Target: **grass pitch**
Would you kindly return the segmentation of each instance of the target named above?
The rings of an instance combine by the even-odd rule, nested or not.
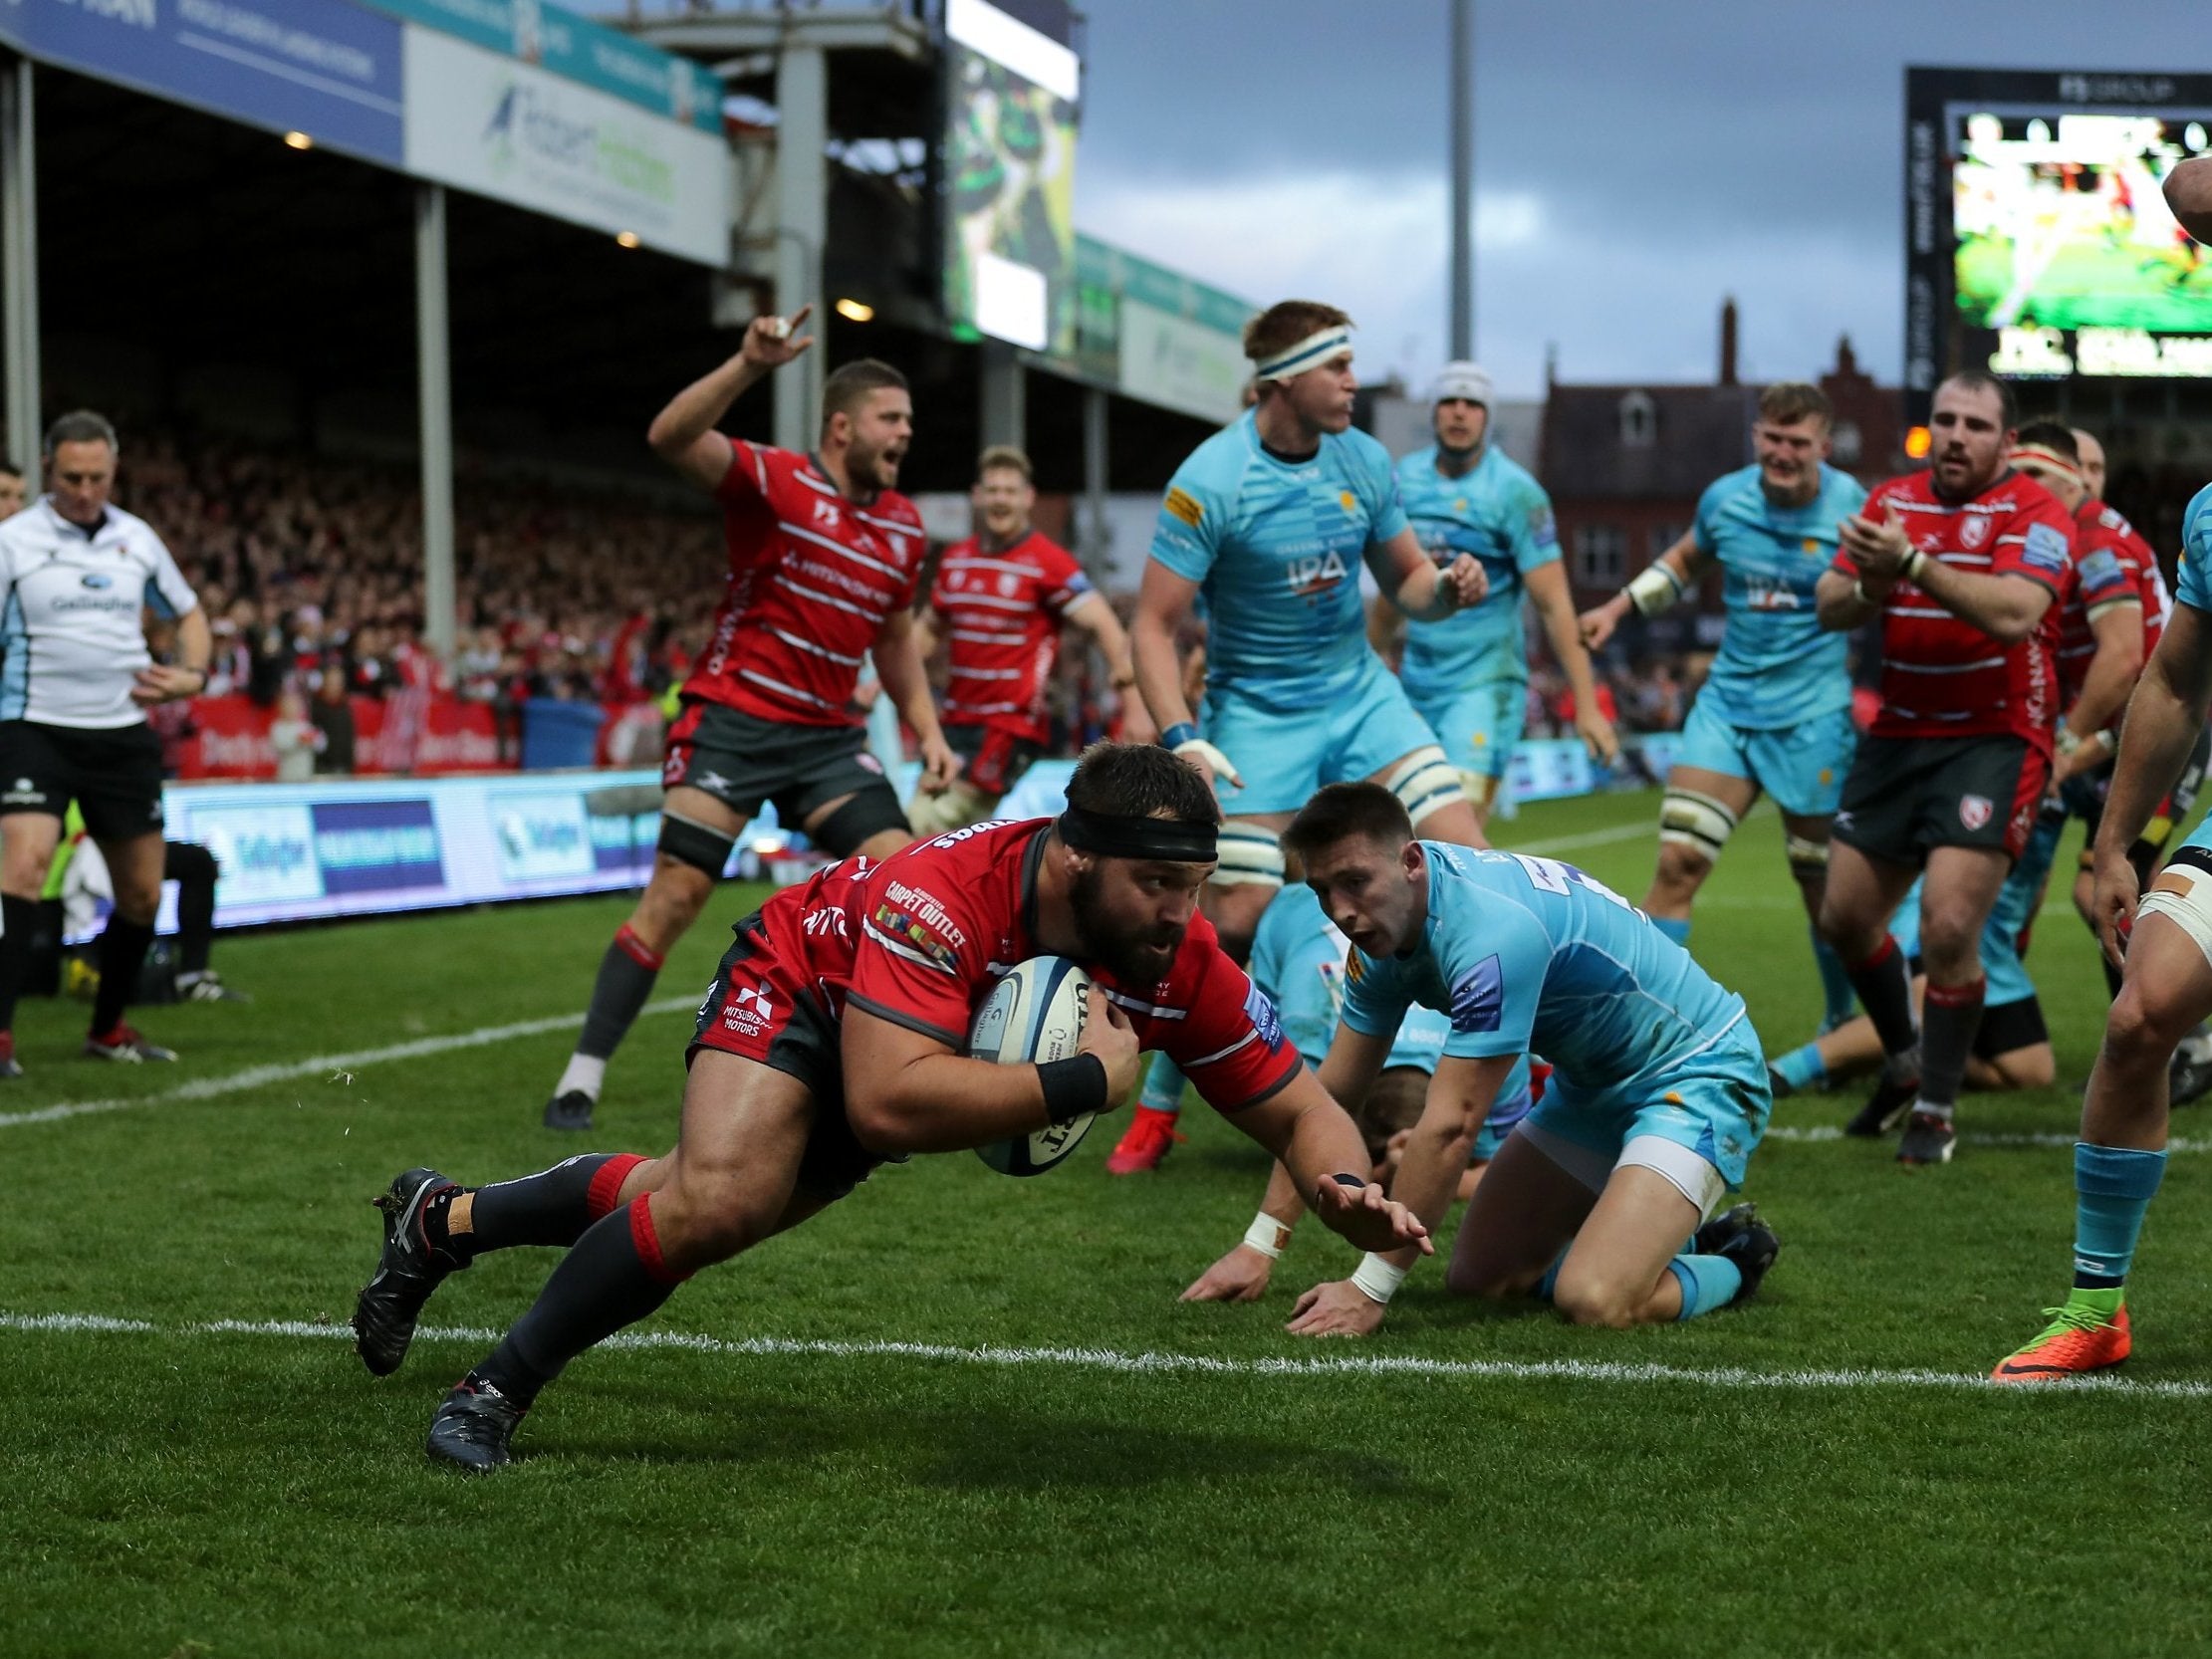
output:
[[[0,1232],[0,1655],[748,1654],[1883,1654],[2203,1652],[2207,1521],[2201,1424],[2212,1390],[2212,1145],[2176,1152],[2131,1287],[2140,1347],[2122,1388],[2003,1393],[1974,1383],[2064,1290],[2072,1225],[2070,1136],[2105,1001],[2089,942],[2059,900],[2032,953],[2062,1060],[2057,1088],[1966,1103],[1956,1164],[1906,1175],[1880,1146],[1776,1137],[1755,1158],[1749,1186],[1786,1241],[1759,1303],[1685,1325],[1610,1334],[1466,1307],[1419,1270],[1371,1342],[1314,1346],[1280,1330],[1296,1292],[1352,1264],[1334,1237],[1309,1224],[1256,1307],[1180,1306],[1177,1291],[1241,1234],[1265,1177],[1260,1154],[1203,1108],[1158,1177],[1107,1179],[1110,1122],[1054,1175],[1015,1183],[961,1153],[888,1170],[816,1222],[686,1286],[635,1342],[583,1357],[526,1422],[515,1468],[474,1483],[429,1468],[418,1444],[438,1395],[535,1294],[552,1255],[512,1251],[448,1282],[404,1370],[380,1382],[361,1370],[343,1325],[378,1236],[368,1198],[417,1160],[475,1182],[533,1169],[581,1148],[537,1125],[597,960],[624,905],[598,899],[226,940],[217,961],[257,1004],[148,1011],[143,1024],[186,1054],[179,1067],[98,1068],[73,1059],[82,1006],[29,1004],[18,1027],[28,1077],[0,1094],[0,1147],[12,1172]],[[1802,1041],[1819,1011],[1806,934],[1771,812],[1749,822],[1706,893],[1693,948],[1751,1007],[1770,1049]],[[1499,838],[1568,857],[1634,897],[1650,873],[1652,795],[1533,808]],[[591,1147],[658,1150],[673,1134],[687,1017],[649,1014],[614,1064]],[[689,999],[752,893],[732,889],[669,963],[663,996]],[[1833,1129],[1857,1093],[1783,1102],[1784,1131]]]

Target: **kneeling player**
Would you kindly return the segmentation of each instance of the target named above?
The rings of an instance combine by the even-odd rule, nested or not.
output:
[[[363,1360],[379,1375],[401,1362],[421,1306],[443,1277],[484,1252],[523,1244],[571,1247],[532,1308],[439,1406],[426,1445],[432,1458],[478,1472],[504,1464],[521,1414],[572,1358],[656,1309],[683,1279],[804,1221],[852,1191],[881,1161],[985,1145],[1109,1108],[1134,1085],[1141,1048],[1161,1047],[1185,1068],[1204,1097],[1284,1161],[1329,1224],[1365,1249],[1426,1248],[1426,1230],[1364,1179],[1359,1133],[1283,1042],[1274,1011],[1196,913],[1197,893],[1213,869],[1219,813],[1205,779],[1163,749],[1100,744],[1076,768],[1063,817],[956,830],[880,861],[853,857],[777,894],[742,923],[700,1014],[676,1148],[665,1157],[583,1155],[521,1180],[466,1190],[431,1169],[407,1170],[391,1184],[379,1271],[361,1295],[354,1321]],[[973,1012],[1010,965],[1044,952],[1080,959],[1098,979],[1079,1054],[1062,1062],[1004,1066],[962,1056]]]
[[[1324,908],[1351,940],[1343,1020],[1319,1076],[1346,1101],[1362,1099],[1407,1009],[1416,1003],[1447,1013],[1453,1030],[1395,1183],[1400,1198],[1433,1226],[1448,1206],[1469,1144],[1520,1056],[1535,1049],[1555,1066],[1545,1099],[1515,1129],[1472,1196],[1446,1281],[1459,1294],[1498,1299],[1538,1291],[1574,1322],[1614,1326],[1691,1317],[1752,1295],[1779,1247],[1747,1204],[1702,1227],[1707,1210],[1740,1181],[1771,1109],[1763,1060],[1740,997],[1726,991],[1625,901],[1570,864],[1415,839],[1402,808],[1387,791],[1359,783],[1323,789],[1285,832]],[[1413,1257],[1370,1254],[1352,1280],[1318,1286],[1299,1300],[1290,1328],[1306,1335],[1371,1332]],[[1271,1214],[1291,1185],[1279,1169],[1269,1192]]]
[[[1284,1035],[1312,1067],[1321,1066],[1339,1023],[1348,940],[1327,918],[1314,891],[1301,883],[1282,888],[1261,919],[1250,966],[1254,981],[1277,1005]],[[1410,1010],[1386,1056],[1381,1074],[1354,1111],[1375,1179],[1387,1185],[1395,1176],[1451,1028],[1442,1013],[1417,1008]],[[1267,1289],[1273,1267],[1303,1210],[1294,1193],[1283,1217],[1261,1210],[1240,1244],[1182,1294],[1185,1301],[1257,1300]],[[1477,1135],[1459,1181],[1457,1198],[1467,1198],[1506,1136],[1529,1108],[1530,1090],[1525,1067],[1507,1081]]]

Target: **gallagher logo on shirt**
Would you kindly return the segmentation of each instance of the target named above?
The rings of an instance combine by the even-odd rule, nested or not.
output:
[[[1490,1033],[1500,1030],[1503,1004],[1502,968],[1499,956],[1493,955],[1483,960],[1451,986],[1450,1020],[1453,1030],[1460,1033]]]
[[[1278,1012],[1271,998],[1255,983],[1250,983],[1244,1005],[1244,1010],[1257,1032],[1272,1052],[1279,1052],[1283,1044],[1283,1035]]]

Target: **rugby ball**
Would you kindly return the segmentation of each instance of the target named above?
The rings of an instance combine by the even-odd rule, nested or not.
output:
[[[1078,963],[1060,956],[1038,956],[1020,963],[990,992],[971,1023],[968,1056],[1002,1065],[1040,1064],[1073,1058],[1084,1030],[1092,979]],[[1082,1141],[1096,1114],[1086,1114],[1071,1122],[975,1148],[978,1158],[1000,1173],[1020,1177],[1042,1174],[1067,1158]]]

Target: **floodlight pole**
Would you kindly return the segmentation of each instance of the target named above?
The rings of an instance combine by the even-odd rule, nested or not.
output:
[[[424,638],[437,659],[449,665],[457,649],[452,436],[447,289],[446,197],[442,185],[427,183],[416,186],[415,233],[419,418],[424,576]]]
[[[17,57],[0,70],[0,350],[5,356],[5,407],[7,458],[22,467],[40,466],[42,371],[40,351],[33,65],[28,58]]]
[[[1474,0],[1451,0],[1450,59],[1450,127],[1452,155],[1450,286],[1450,356],[1455,360],[1473,359],[1475,352],[1473,283],[1474,135],[1472,107]]]
[[[1013,345],[987,336],[981,341],[979,356],[980,386],[979,423],[984,446],[1005,444],[1026,448],[1026,372]]]
[[[775,376],[772,439],[778,447],[804,454],[813,449],[828,356],[826,332],[833,317],[823,291],[823,249],[827,238],[827,53],[821,45],[789,40],[780,49],[777,74],[777,140],[778,225],[774,259],[775,305],[782,316],[811,301],[816,308],[806,327],[819,344]]]
[[[1110,530],[1106,514],[1106,498],[1108,490],[1108,393],[1101,386],[1086,386],[1083,395],[1084,511],[1079,542],[1082,563],[1095,584],[1104,592],[1107,585],[1110,544]]]

